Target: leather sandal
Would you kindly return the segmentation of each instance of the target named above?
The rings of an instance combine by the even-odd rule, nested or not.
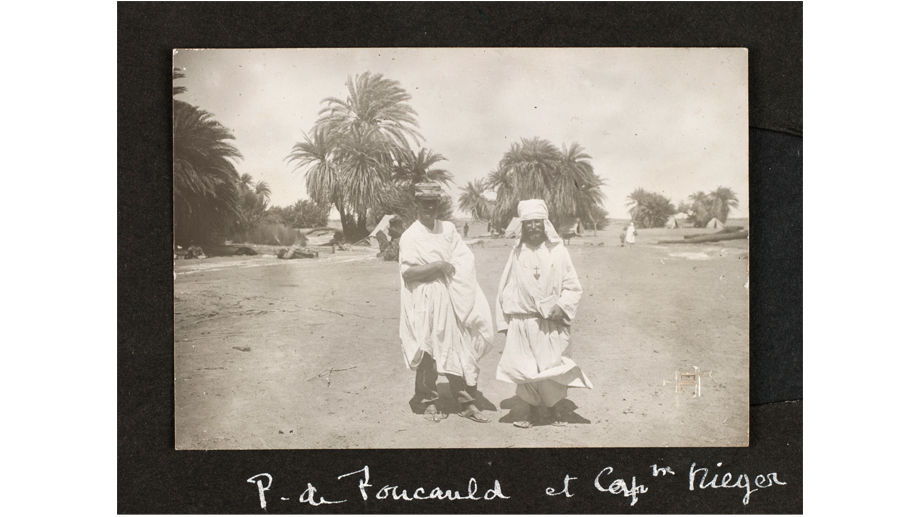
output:
[[[436,406],[432,404],[427,407],[423,415],[424,419],[434,423],[438,423],[447,416],[437,410]]]
[[[458,415],[478,423],[490,423],[491,419],[487,417],[478,410],[479,409],[474,407],[470,407],[464,410]]]

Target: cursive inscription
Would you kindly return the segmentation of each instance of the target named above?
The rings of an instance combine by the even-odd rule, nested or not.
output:
[[[748,474],[739,474],[732,484],[732,473],[723,473],[720,483],[718,473],[713,473],[712,479],[708,481],[709,469],[704,467],[696,468],[695,462],[690,466],[689,477],[689,490],[692,491],[696,488],[703,489],[711,488],[715,489],[720,488],[737,488],[746,490],[742,501],[745,506],[749,503],[751,494],[761,488],[767,488],[773,486],[774,483],[778,485],[785,485],[786,483],[780,481],[775,472],[764,475],[755,476],[754,483],[758,488],[753,488]],[[721,467],[723,462],[718,462],[716,466]],[[694,484],[697,480],[698,475],[698,484]]]
[[[420,487],[406,489],[398,486],[386,484],[374,491],[375,486],[371,482],[370,468],[366,466],[362,469],[337,476],[338,481],[353,476],[357,477],[357,489],[362,499],[366,501],[372,497],[378,500],[408,501],[429,499],[442,500],[464,500],[477,501],[481,500],[490,501],[496,499],[510,499],[503,492],[499,481],[495,479],[492,487],[481,493],[476,478],[469,478],[465,491],[459,490],[443,489],[439,487],[430,488]],[[307,487],[298,499],[300,503],[305,503],[316,506],[346,503],[348,499],[334,500],[327,500],[323,497],[318,495],[318,489],[311,483],[307,483]],[[247,482],[255,484],[258,490],[259,501],[261,509],[267,509],[266,493],[271,489],[273,478],[269,473],[262,473],[248,478]],[[289,501],[289,497],[279,497],[283,501]]]
[[[614,494],[619,494],[631,499],[630,507],[635,505],[638,500],[638,495],[649,491],[644,485],[636,485],[636,479],[634,475],[632,478],[632,486],[627,485],[624,479],[617,479],[613,481],[605,488],[601,483],[601,477],[613,473],[613,467],[606,467],[595,477],[595,487],[600,491],[605,491]]]

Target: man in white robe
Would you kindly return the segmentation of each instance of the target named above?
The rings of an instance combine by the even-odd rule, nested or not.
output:
[[[477,282],[473,255],[452,222],[436,220],[441,186],[435,183],[421,183],[416,186],[416,199],[419,211],[419,218],[401,235],[399,257],[401,290],[400,335],[406,366],[416,371],[415,404],[423,407],[426,421],[438,422],[447,416],[436,405],[439,396],[436,382],[439,374],[446,376],[453,394],[461,408],[460,415],[476,422],[487,423],[491,421],[475,404],[481,358],[492,349],[493,323],[488,303]]]
[[[634,226],[634,222],[630,221],[625,231],[625,243],[631,245],[635,243],[636,237],[636,231]]]
[[[576,308],[583,292],[569,254],[548,218],[548,210],[543,199],[520,201],[517,214],[522,221],[522,236],[512,251],[501,277],[496,305],[496,324],[499,332],[506,332],[506,343],[497,371],[497,379],[517,385],[516,394],[530,405],[528,417],[522,421],[514,422],[515,426],[527,428],[541,420],[542,408],[549,408],[549,421],[555,425],[565,425],[564,419],[555,406],[567,396],[568,387],[592,388],[591,382],[571,358],[570,326],[576,315]]]

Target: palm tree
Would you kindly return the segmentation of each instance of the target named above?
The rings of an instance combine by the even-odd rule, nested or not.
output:
[[[394,170],[394,181],[399,188],[407,188],[421,182],[437,182],[445,185],[453,182],[453,175],[445,169],[433,168],[434,163],[447,160],[441,154],[422,148],[417,153],[408,149],[400,149],[396,154],[396,162]]]
[[[239,191],[240,219],[238,223],[239,232],[244,234],[261,222],[265,216],[270,201],[271,189],[265,181],[260,181],[254,184],[252,176],[246,172],[240,176]]]
[[[232,132],[213,119],[213,115],[182,101],[173,100],[173,126],[174,212],[175,240],[177,244],[187,245],[192,241],[199,243],[214,242],[238,220],[240,215],[238,204],[240,178],[233,162],[243,156],[228,140],[234,139]]]
[[[555,225],[559,224],[564,217],[578,217],[584,220],[591,220],[591,207],[603,202],[604,196],[600,189],[603,182],[595,173],[592,165],[588,162],[591,158],[580,144],[576,142],[570,147],[562,146],[561,158],[556,168],[550,197],[547,201]]]
[[[676,209],[669,199],[661,194],[653,192],[648,192],[641,188],[637,188],[627,197],[628,201],[627,206],[631,207],[629,212],[633,221],[641,228],[648,228],[663,227],[667,221],[668,217],[676,213]]]
[[[341,193],[341,180],[337,175],[333,161],[333,154],[334,146],[328,128],[316,127],[312,132],[312,137],[302,133],[304,141],[295,144],[291,153],[286,159],[287,163],[296,162],[295,170],[305,167],[304,180],[307,194],[315,202],[322,205],[333,205],[341,215],[344,211],[343,201]]]
[[[739,202],[737,196],[731,188],[719,186],[717,189],[710,193],[711,205],[710,212],[716,216],[723,224],[726,222],[729,212],[733,209],[739,209]]]
[[[562,145],[562,151],[545,139],[533,138],[514,143],[503,156],[497,169],[489,173],[483,185],[496,193],[492,214],[493,224],[500,227],[506,225],[515,214],[518,202],[523,199],[538,198],[546,201],[550,220],[557,226],[565,217],[575,217],[592,222],[596,232],[598,222],[605,223],[606,212],[602,207],[605,197],[600,188],[605,182],[595,173],[590,161],[591,157],[579,143],[575,142],[570,146]]]
[[[496,193],[496,197],[493,206],[491,220],[491,224],[495,227],[504,228],[516,213],[517,204],[520,199],[515,192],[512,170],[507,168],[500,168],[491,172],[487,175],[484,185]]]
[[[307,168],[305,178],[308,194],[318,203],[333,204],[340,213],[345,237],[353,241],[367,236],[366,222],[369,210],[379,209],[394,199],[393,177],[395,164],[408,148],[410,138],[418,145],[420,135],[417,129],[416,113],[407,102],[411,97],[400,87],[398,82],[365,72],[359,76],[347,79],[348,97],[344,100],[331,97],[322,100],[325,105],[312,132],[312,140],[304,134],[305,141],[296,144],[287,159]],[[432,156],[422,156],[429,161]]]
[[[365,72],[353,80],[349,75],[346,83],[349,93],[345,100],[329,97],[320,102],[327,104],[320,112],[320,118],[316,124],[328,126],[340,134],[356,129],[372,129],[381,142],[386,145],[406,149],[410,147],[406,136],[411,137],[418,146],[421,135],[417,130],[416,111],[406,102],[412,98],[396,81],[383,78],[382,74],[372,74]]]
[[[711,202],[708,194],[702,191],[698,191],[688,197],[690,204],[690,215],[695,227],[701,227],[706,225],[713,216],[710,211]]]
[[[471,214],[475,219],[483,221],[491,220],[492,214],[493,202],[484,196],[486,189],[485,181],[482,179],[478,179],[473,182],[468,182],[467,186],[463,187],[459,199],[459,208]]]
[[[173,89],[173,96],[178,95],[187,91],[186,87],[174,84]],[[179,68],[173,68],[173,79],[174,81],[185,77],[185,74],[181,72]]]
[[[605,182],[597,176],[597,181],[593,186],[589,185],[578,189],[575,194],[576,216],[583,221],[591,222],[593,231],[595,237],[599,224],[606,227],[606,219],[607,213],[603,207],[606,197],[603,193],[600,188]]]
[[[499,170],[510,172],[514,192],[518,200],[523,199],[537,198],[548,200],[551,196],[551,186],[553,182],[553,176],[563,156],[558,148],[548,141],[538,137],[530,139],[524,139],[519,143],[513,143],[510,149],[504,155],[499,164]]]

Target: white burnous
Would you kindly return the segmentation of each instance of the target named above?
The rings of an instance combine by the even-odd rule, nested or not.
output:
[[[438,394],[436,382],[439,374],[447,376],[452,391],[462,409],[460,415],[476,422],[485,423],[490,421],[475,405],[481,358],[492,349],[493,323],[487,300],[477,282],[474,255],[451,222],[436,220],[440,187],[435,183],[416,184],[416,199],[420,217],[401,236],[399,257],[401,290],[400,337],[407,367],[416,371],[415,404],[423,407],[426,420],[437,422],[446,416],[437,408]]]
[[[576,315],[577,306],[582,294],[582,289],[568,251],[549,220],[546,204],[542,199],[520,201],[518,208],[519,216],[522,222],[522,236],[512,250],[500,280],[496,305],[496,323],[498,332],[507,332],[506,344],[496,374],[498,380],[516,384],[516,394],[531,406],[528,419],[514,423],[519,427],[530,427],[539,419],[540,407],[550,408],[550,422],[562,426],[565,422],[555,405],[565,398],[569,387],[592,388],[592,384],[582,370],[571,358],[570,326]]]

